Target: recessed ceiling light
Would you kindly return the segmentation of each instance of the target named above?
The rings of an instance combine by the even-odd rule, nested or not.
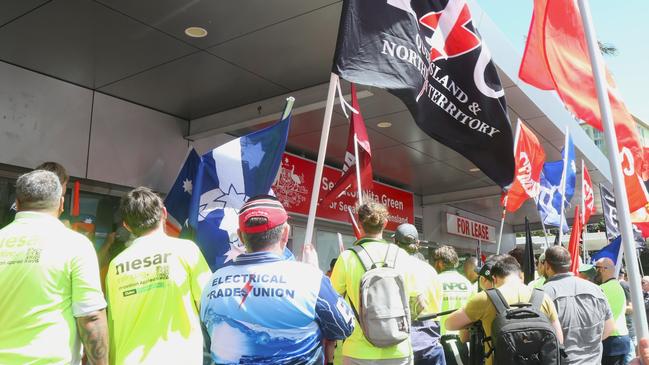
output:
[[[202,38],[206,36],[207,36],[207,30],[201,27],[189,27],[185,29],[185,34],[190,37],[195,38]]]
[[[392,123],[387,121],[382,121],[384,122],[379,122],[377,125],[377,127],[382,128],[388,128],[392,126]]]
[[[468,170],[471,172],[476,172],[480,171],[480,169],[476,167],[477,168],[472,168]]]

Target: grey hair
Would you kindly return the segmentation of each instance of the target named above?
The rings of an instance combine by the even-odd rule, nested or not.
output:
[[[37,170],[21,175],[16,182],[16,199],[19,205],[20,210],[54,210],[59,208],[62,192],[62,187],[58,177],[55,173],[43,170]]]

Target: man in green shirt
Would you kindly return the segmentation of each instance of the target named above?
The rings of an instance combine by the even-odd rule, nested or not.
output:
[[[611,309],[616,327],[612,334],[602,342],[603,348],[602,365],[620,365],[624,364],[625,355],[629,353],[631,345],[625,318],[626,304],[626,298],[622,287],[616,277],[615,272],[615,265],[611,259],[607,258],[602,258],[596,261],[595,266],[597,273],[595,279],[602,289]]]
[[[471,296],[475,293],[474,287],[468,279],[462,275],[456,270],[459,260],[457,253],[453,247],[444,245],[437,248],[433,254],[433,267],[437,270],[438,274],[437,278],[442,284],[442,312],[463,307]],[[441,323],[442,336],[448,332],[445,328],[444,323],[448,316],[441,316]],[[458,332],[450,332],[455,334]]]
[[[546,281],[545,253],[542,253],[538,258],[537,263],[536,270],[538,277],[526,285],[531,288],[537,288],[541,289]]]
[[[57,176],[49,171],[38,170],[19,176],[16,185],[16,199],[17,213],[14,221],[0,231],[0,287],[3,293],[0,297],[0,364],[7,365],[38,364],[81,364],[81,342],[89,364],[108,364],[108,338],[105,309],[106,305],[100,285],[98,262],[92,243],[84,236],[65,227],[58,219],[63,209],[62,187]]]
[[[203,361],[203,339],[199,317],[200,300],[203,288],[210,279],[211,272],[200,250],[192,241],[174,238],[166,235],[163,228],[167,213],[159,196],[147,188],[141,187],[130,191],[122,200],[120,209],[126,228],[137,238],[128,247],[114,258],[109,265],[106,280],[106,286],[109,305],[110,343],[110,354],[111,364],[176,364],[201,365]]]

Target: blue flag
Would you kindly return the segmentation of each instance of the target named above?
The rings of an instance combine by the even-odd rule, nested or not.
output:
[[[564,221],[560,222],[562,199],[564,205],[564,210],[568,207],[570,201],[574,195],[576,182],[576,170],[574,144],[569,136],[567,144],[562,151],[563,159],[558,161],[545,162],[540,178],[540,192],[537,198],[537,207],[545,225],[558,227],[561,226],[564,232],[568,231],[567,221],[564,212]],[[566,180],[565,191],[565,197],[562,198],[561,189],[564,161],[567,161],[567,170],[565,176]]]
[[[245,250],[237,235],[238,223],[238,211],[245,201],[253,196],[269,193],[278,171],[287,140],[290,121],[290,116],[273,125],[229,142],[203,155],[197,174],[192,198],[190,223],[196,230],[196,240],[212,271],[231,263],[233,259]]]
[[[621,245],[621,236],[619,236],[609,244],[591,255],[591,259],[593,263],[602,258],[609,258],[617,265],[617,261],[620,253]]]
[[[186,227],[189,217],[193,186],[200,162],[200,157],[193,147],[188,152],[186,159],[180,170],[176,179],[164,201],[165,206],[168,212],[167,228],[171,228],[171,230],[178,234]]]

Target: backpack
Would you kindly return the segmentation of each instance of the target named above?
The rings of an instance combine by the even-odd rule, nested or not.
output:
[[[486,293],[496,309],[497,316],[492,323],[491,337],[485,340],[491,342],[491,349],[487,356],[491,355],[492,350],[494,355],[493,364],[525,365],[529,364],[548,365],[557,365],[561,363],[561,348],[554,329],[546,315],[542,313],[540,309],[544,298],[544,292],[539,289],[534,289],[529,304],[519,303],[510,307],[498,289],[488,289]]]
[[[381,266],[377,265],[362,245],[355,245],[351,249],[359,259],[365,271],[361,278],[359,289],[359,296],[358,311],[350,300],[351,307],[366,339],[373,345],[380,348],[393,346],[409,339],[411,324],[409,300],[406,294],[405,280],[399,271],[395,269],[399,248],[394,244],[389,244],[386,251],[386,255]]]

